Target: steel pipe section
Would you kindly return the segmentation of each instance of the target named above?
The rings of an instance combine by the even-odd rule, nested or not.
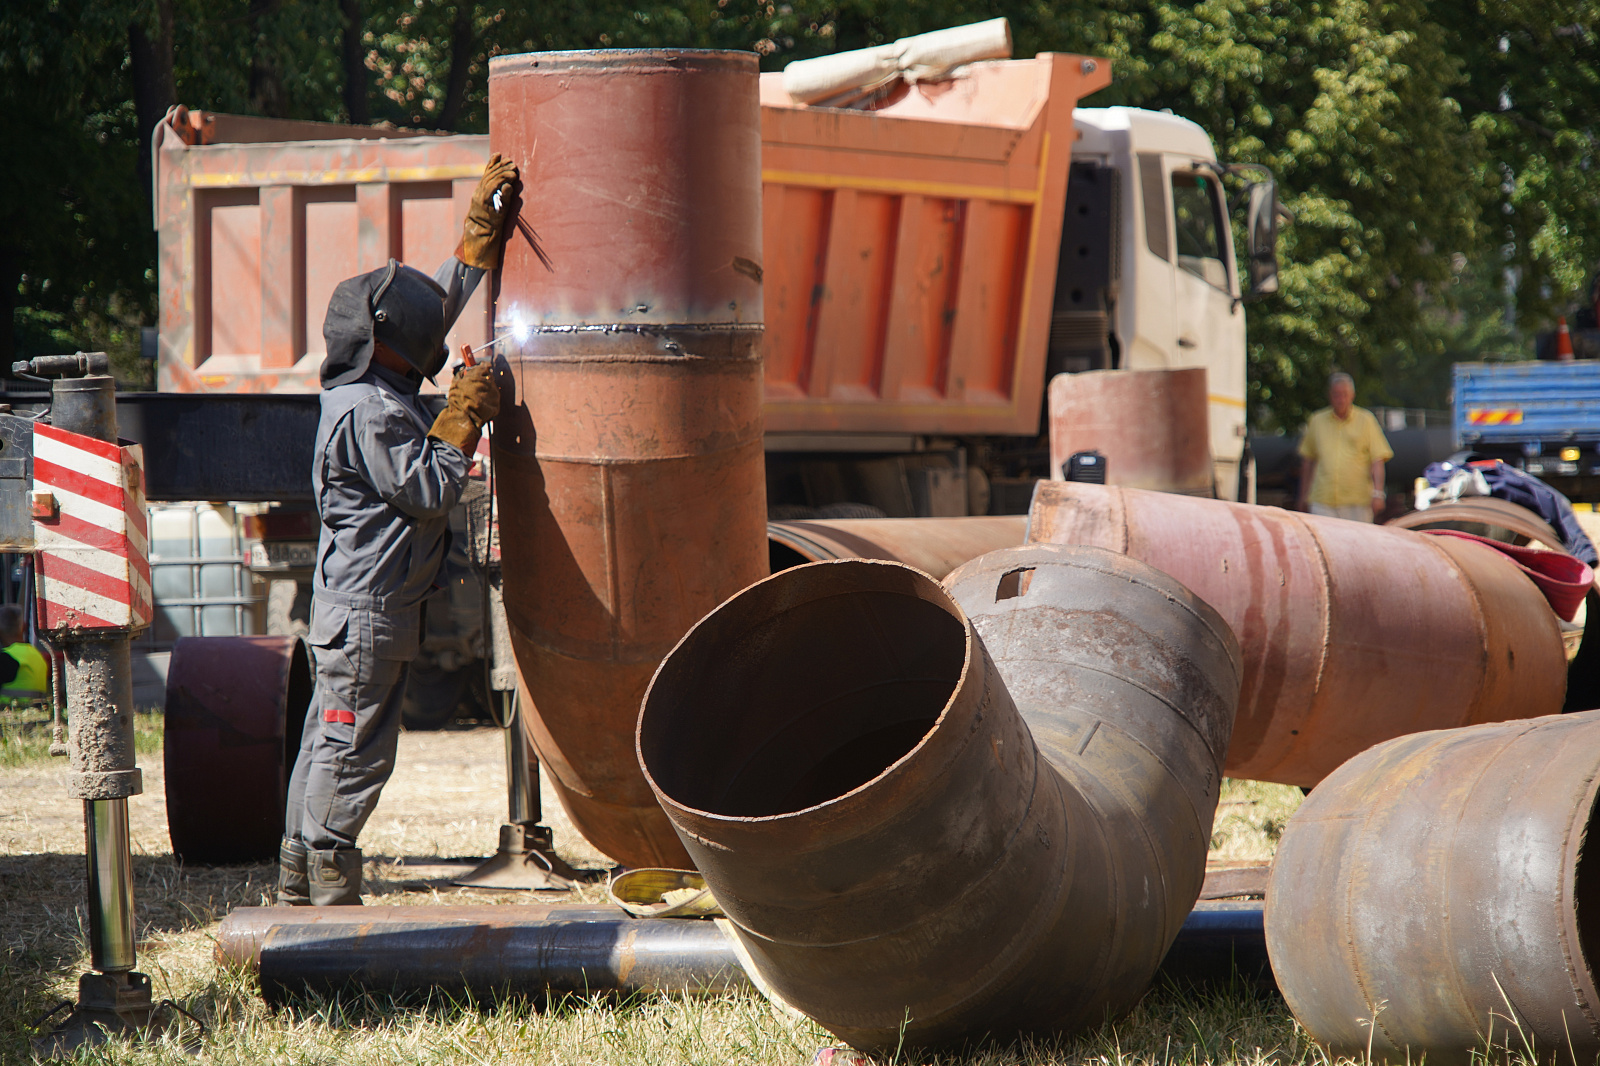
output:
[[[440,988],[476,995],[535,994],[552,991],[700,993],[751,986],[727,923],[696,919],[636,919],[615,906],[555,905],[372,907],[358,915],[336,908],[243,907],[225,917],[216,934],[215,961],[225,969],[259,975],[265,996],[278,1002],[297,992],[388,991]],[[1162,965],[1161,974],[1180,983],[1269,979],[1260,902],[1200,902],[1189,916]]]
[[[756,56],[742,51],[628,50],[496,56],[490,63],[490,147],[517,161],[526,193],[510,233],[495,306],[502,404],[492,443],[499,492],[506,610],[521,681],[531,704],[523,724],[572,822],[600,851],[629,866],[685,866],[688,858],[641,776],[630,742],[641,698],[658,662],[703,614],[768,571],[763,457],[760,130]]]
[[[1269,954],[1284,998],[1311,1036],[1335,1055],[1399,1060],[1461,1065],[1500,1053],[1588,1065],[1600,1054],[1600,1002],[1593,971],[1600,952],[1600,863],[1590,834],[1600,782],[1600,711],[1409,735],[1378,746],[1347,762],[1315,789],[1291,819],[1282,837],[1269,881],[1265,925]]]
[[[1433,728],[1535,717],[1562,709],[1567,664],[1557,619],[1534,584],[1508,559],[1482,544],[1270,508],[1137,490],[1041,481],[1030,514],[1031,541],[1099,546],[1139,559],[1171,575],[1218,610],[1237,634],[1244,659],[1243,688],[1226,766],[1229,775],[1311,787],[1357,752],[1392,737]]]
[[[1048,387],[1048,408],[1052,479],[1063,480],[1065,463],[1075,452],[1095,450],[1105,456],[1107,484],[1159,491],[1207,496],[1214,495],[1214,473],[1210,444],[1209,400],[1205,367],[1173,369],[1103,370],[1055,375]]]
[[[277,636],[185,637],[174,645],[168,672],[163,745],[168,826],[174,854],[185,862],[204,864],[256,863],[274,860],[282,834],[288,779],[300,746],[302,730],[313,687],[308,654],[298,637]]]
[[[773,573],[808,562],[852,558],[882,559],[906,563],[940,580],[963,563],[994,550],[1021,545],[1026,538],[1026,515],[964,517],[782,521],[767,523],[770,568]]]
[[[815,563],[782,572],[745,590],[705,618],[663,662],[645,699],[637,731],[641,764],[767,989],[859,1048],[945,1044],[985,1034],[1076,1029],[1128,1008],[1141,995],[1199,893],[1220,768],[1238,687],[1237,654],[1225,623],[1173,580],[1112,553],[1038,548],[989,555],[950,576],[956,599],[927,576],[901,564],[859,560]],[[1040,725],[1038,745],[1003,682],[1004,663],[1023,653],[1036,660],[1017,670],[1023,707]],[[1001,659],[985,651],[984,629],[996,635]],[[956,598],[972,599],[972,622]]]

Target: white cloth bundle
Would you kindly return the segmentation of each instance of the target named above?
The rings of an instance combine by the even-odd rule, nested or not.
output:
[[[1004,17],[904,38],[891,44],[792,62],[784,69],[784,89],[792,99],[805,105],[825,101],[853,90],[867,92],[900,77],[911,82],[942,77],[957,67],[980,60],[1010,58],[1013,49],[1008,19]]]

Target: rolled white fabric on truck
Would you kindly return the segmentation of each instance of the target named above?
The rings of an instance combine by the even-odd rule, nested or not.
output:
[[[902,39],[895,43],[903,48],[899,60],[900,69],[905,72],[909,80],[924,80],[942,75],[959,66],[986,59],[1006,59],[1011,57],[1013,46],[1008,19],[1001,17],[982,22],[930,32]]]
[[[925,80],[944,75],[956,67],[981,60],[1010,58],[1013,49],[1008,19],[1002,17],[975,24],[949,28],[900,39],[895,43],[792,62],[784,69],[784,89],[794,101],[805,104],[822,102],[852,90],[875,88],[900,75],[912,81]]]
[[[831,98],[852,89],[871,87],[886,81],[899,73],[900,44],[896,43],[791,62],[784,70],[784,90],[797,102],[808,104]]]

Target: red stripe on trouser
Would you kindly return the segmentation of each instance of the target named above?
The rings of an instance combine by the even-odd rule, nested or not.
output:
[[[356,717],[353,711],[331,708],[324,710],[323,721],[355,725]]]

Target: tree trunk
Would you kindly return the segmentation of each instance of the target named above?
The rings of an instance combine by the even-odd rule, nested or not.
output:
[[[173,65],[173,45],[174,21],[172,0],[157,0],[158,32],[153,41],[139,22],[131,22],[128,28],[131,76],[139,141],[137,169],[147,205],[151,203],[153,194],[153,178],[151,152],[155,129],[176,100]]]
[[[248,92],[253,109],[263,116],[281,118],[288,117],[287,99],[276,58],[269,46],[269,37],[263,25],[265,18],[274,13],[280,5],[280,0],[250,0],[248,19],[254,42],[248,81]]]
[[[340,7],[344,22],[342,45],[342,61],[344,76],[344,101],[349,121],[356,124],[370,123],[370,110],[368,96],[368,78],[363,41],[363,25],[360,0],[340,0]]]
[[[458,0],[452,25],[451,42],[451,61],[444,103],[436,128],[454,131],[464,105],[469,81],[469,68],[474,56],[476,42],[473,33],[474,4]]]

